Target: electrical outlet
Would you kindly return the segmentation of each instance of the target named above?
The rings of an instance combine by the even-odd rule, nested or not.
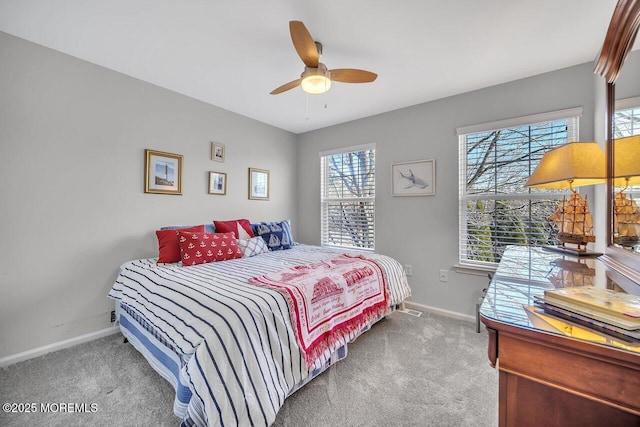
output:
[[[412,276],[412,265],[404,265],[405,274],[408,276]]]
[[[444,269],[441,269],[439,274],[440,278],[439,280],[442,282],[448,282],[448,270]]]
[[[110,315],[110,319],[111,323],[114,323],[116,321],[116,317],[115,310],[114,310],[112,311],[111,311]]]

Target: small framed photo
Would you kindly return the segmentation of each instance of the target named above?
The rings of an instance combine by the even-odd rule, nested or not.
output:
[[[227,175],[228,174],[224,173],[211,171],[209,173],[209,194],[222,195],[226,195]]]
[[[267,170],[258,169],[254,168],[249,168],[249,199],[256,200],[269,200],[269,196],[270,172]]]
[[[183,156],[169,153],[146,149],[145,152],[145,181],[144,193],[167,194],[182,195],[182,172]]]
[[[212,160],[222,162],[224,162],[225,158],[225,145],[220,143],[212,142],[211,145],[211,156]]]
[[[435,160],[420,160],[415,161],[396,163],[392,163],[392,196],[428,196],[435,195]]]

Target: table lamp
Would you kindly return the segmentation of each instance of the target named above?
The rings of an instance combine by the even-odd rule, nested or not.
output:
[[[640,208],[630,194],[628,198],[625,190],[631,186],[640,185],[640,135],[614,139],[614,186],[623,188],[614,194],[614,223],[613,236],[614,242],[626,247],[633,247],[640,244]]]
[[[593,220],[588,205],[587,200],[582,198],[574,189],[574,187],[604,183],[606,178],[605,167],[606,162],[604,152],[597,142],[573,142],[548,151],[543,157],[526,184],[527,187],[560,189],[569,188],[572,193],[568,200],[565,196],[550,218],[558,227],[557,239],[562,247],[577,253],[586,253],[586,243],[595,242],[595,236],[593,232]],[[576,245],[577,247],[566,247],[566,243]]]

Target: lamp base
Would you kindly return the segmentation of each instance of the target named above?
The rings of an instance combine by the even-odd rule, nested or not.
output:
[[[636,236],[617,236],[615,237],[614,238],[614,243],[618,244],[626,248],[633,248],[640,245],[640,237]]]
[[[543,245],[542,248],[546,250],[572,255],[574,256],[595,257],[602,255],[602,253],[597,252],[584,249],[578,250],[577,248],[573,248],[565,246],[559,246]]]

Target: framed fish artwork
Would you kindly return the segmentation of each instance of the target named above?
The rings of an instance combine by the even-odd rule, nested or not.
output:
[[[435,195],[435,160],[431,159],[429,160],[423,160],[393,163],[391,172],[392,178],[392,196],[430,196]]]

